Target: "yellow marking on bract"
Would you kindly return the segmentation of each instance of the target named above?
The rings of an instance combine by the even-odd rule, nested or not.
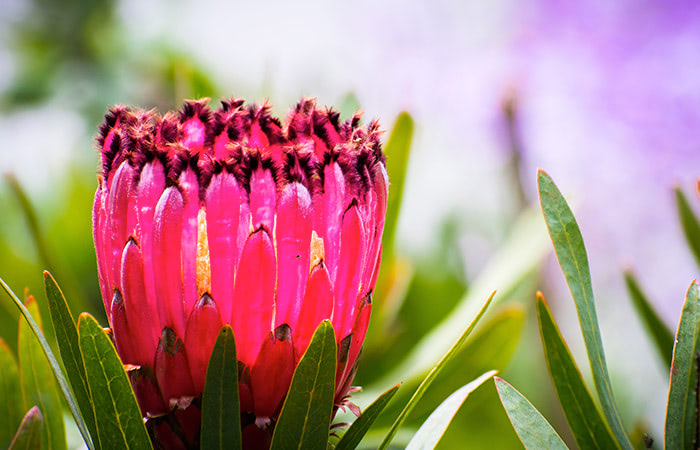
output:
[[[320,262],[325,259],[324,243],[322,238],[318,236],[315,230],[313,230],[311,239],[310,248],[310,271]]]
[[[206,212],[204,208],[201,208],[198,213],[198,235],[197,248],[196,271],[197,295],[199,299],[204,293],[211,293],[211,278],[210,259],[208,243],[207,230]]]

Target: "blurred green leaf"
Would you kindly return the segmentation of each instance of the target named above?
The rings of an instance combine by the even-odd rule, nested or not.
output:
[[[674,337],[672,332],[661,319],[642,290],[637,281],[632,273],[628,271],[624,275],[627,289],[633,304],[656,348],[665,366],[670,369],[672,358],[674,342]]]
[[[348,118],[350,117],[361,109],[360,103],[357,97],[353,92],[348,92],[341,101],[338,111],[341,115],[341,118]]]
[[[4,418],[0,422],[0,447],[7,445],[12,439],[22,420],[22,416],[24,409],[18,367],[11,350],[4,341],[0,339],[0,383],[0,417]]]
[[[221,330],[218,336],[211,355],[207,369],[205,387],[202,398],[202,413],[201,448],[208,449],[240,449],[242,444],[241,436],[239,398],[238,385],[238,364],[235,340],[232,328],[227,324]]]
[[[700,265],[700,224],[691,207],[681,189],[678,187],[674,189],[679,217],[684,234],[691,251],[698,265]]]
[[[316,330],[308,347],[295,371],[289,391],[283,405],[273,436],[271,446],[272,450],[293,448],[304,449],[326,449],[331,421],[335,384],[335,373],[337,362],[337,354],[335,334],[330,321],[323,321]]]
[[[495,384],[498,391],[501,402],[509,417],[513,426],[526,449],[566,449],[568,448],[550,424],[524,396],[501,378],[495,377]],[[580,447],[583,448],[594,448],[592,447]]]
[[[614,399],[610,379],[608,374],[595,306],[586,251],[581,233],[575,218],[566,201],[550,177],[541,169],[538,173],[538,186],[541,205],[547,227],[558,259],[575,303],[596,387],[605,415],[615,437],[624,448],[631,448],[631,443],[625,429]]]
[[[396,228],[403,194],[403,190],[414,128],[414,122],[411,116],[406,112],[401,112],[395,122],[384,150],[386,157],[386,167],[390,184],[383,238],[383,251],[385,255],[393,254]]]
[[[79,317],[78,326],[80,349],[83,355],[90,392],[94,407],[98,434],[98,441],[111,448],[125,448],[148,449],[152,448],[136,399],[123,366],[110,339],[92,316],[83,312]]]
[[[698,375],[700,367],[700,359],[698,355],[698,340],[700,336],[700,292],[697,282],[693,282],[688,289],[682,311],[674,347],[667,407],[665,430],[665,449],[683,449],[696,448],[698,436],[696,435],[697,413],[696,395]]]
[[[96,427],[95,416],[87,382],[83,357],[80,351],[79,337],[74,319],[69,310],[65,297],[50,273],[45,270],[44,275],[45,289],[48,301],[49,309],[62,361],[79,409],[93,439],[97,441],[94,446],[101,448]]]
[[[40,410],[35,406],[33,406],[24,417],[10,445],[10,450],[29,450],[40,449],[42,442],[44,420]]]
[[[55,384],[51,369],[43,353],[40,345],[27,322],[21,320],[19,324],[18,341],[18,348],[20,376],[25,407],[38,406],[44,417],[45,427],[43,427],[41,444],[42,448],[54,450],[66,448],[65,430],[62,413],[62,407],[59,394]],[[37,302],[30,295],[25,304],[27,309],[41,330],[41,321]]]
[[[450,349],[433,368],[424,379],[397,418],[379,447],[379,450],[387,449],[397,431],[400,429],[406,419],[416,406],[432,383],[447,364],[451,361],[462,346],[479,321],[483,316],[491,303],[495,294],[495,290],[488,298],[480,310],[464,331],[457,341],[453,345]]]
[[[35,321],[30,312],[9,287],[5,281],[0,278],[0,285],[6,292],[22,315],[36,337],[50,366],[52,372],[70,409],[72,415],[81,433],[86,444],[90,450],[94,448],[85,424],[77,406],[77,403],[69,386],[64,376],[62,369],[52,351],[43,333],[39,324]]]
[[[619,448],[619,444],[615,440],[607,423],[603,417],[592,396],[585,384],[581,374],[566,344],[542,295],[538,293],[537,300],[537,311],[544,353],[547,361],[547,365],[561,405],[576,442],[580,448],[602,449]]]
[[[453,418],[469,395],[472,392],[487,380],[495,375],[498,371],[491,371],[484,374],[456,391],[447,398],[429,417],[418,430],[407,446],[407,450],[431,449],[435,448],[441,439],[444,433],[451,423]]]
[[[357,418],[343,435],[334,450],[351,450],[356,448],[364,436],[377,418],[398,391],[400,384],[391,388],[380,396],[368,407],[363,411],[361,416]]]

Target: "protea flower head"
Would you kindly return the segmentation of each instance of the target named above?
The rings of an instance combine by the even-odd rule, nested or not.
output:
[[[257,435],[278,415],[296,366],[321,320],[331,319],[339,346],[335,404],[340,406],[348,394],[372,308],[371,296],[379,268],[388,183],[377,121],[362,128],[359,113],[342,123],[337,112],[316,106],[314,100],[302,99],[284,124],[270,115],[270,105],[246,106],[242,100],[223,101],[219,110],[209,110],[207,100],[187,101],[179,112],[162,115],[121,106],[111,108],[100,131],[101,171],[94,203],[93,220],[100,286],[116,347],[130,374],[143,414],[152,420],[176,413],[190,441],[199,429],[197,399],[203,391],[208,360],[221,326],[229,323],[234,331],[240,368],[239,381],[244,434]],[[160,424],[154,430],[166,434]]]

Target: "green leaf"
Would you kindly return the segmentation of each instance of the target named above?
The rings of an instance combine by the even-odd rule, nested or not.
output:
[[[682,311],[674,348],[670,380],[665,428],[665,449],[684,449],[695,448],[698,437],[696,433],[696,401],[695,392],[697,388],[698,370],[700,366],[700,359],[698,355],[698,339],[700,335],[700,292],[697,282],[694,281],[688,289]]]
[[[631,443],[626,433],[612,393],[612,388],[607,369],[594,301],[590,273],[586,251],[580,230],[573,214],[566,201],[550,177],[541,169],[538,173],[538,186],[541,205],[547,227],[559,262],[574,300],[597,392],[601,402],[602,408],[615,437],[624,448],[631,448]]]
[[[418,430],[407,446],[407,450],[432,449],[436,447],[458,411],[471,392],[472,392],[487,380],[495,375],[498,371],[489,371],[456,391],[447,398],[429,417]]]
[[[95,416],[87,382],[83,357],[80,351],[79,339],[76,325],[65,298],[52,275],[44,270],[44,280],[49,309],[61,357],[69,381],[78,406],[97,448],[101,448],[96,427]]]
[[[96,414],[96,421],[99,442],[112,448],[152,449],[151,444],[137,402],[122,364],[111,341],[94,318],[85,312],[79,316],[78,326],[80,349],[83,355],[89,389]]]
[[[538,293],[537,300],[537,313],[544,352],[548,368],[564,413],[577,443],[580,448],[600,449],[619,448],[619,444],[615,440],[607,423],[603,417],[585,383],[572,355],[567,346],[542,295]]]
[[[674,343],[674,337],[672,332],[660,318],[654,309],[631,272],[626,272],[624,275],[627,288],[631,299],[634,306],[654,344],[664,364],[670,369]]]
[[[566,449],[568,448],[550,424],[539,412],[522,394],[501,378],[495,377],[495,384],[502,404],[521,441],[526,449]]]
[[[45,426],[43,427],[41,447],[50,450],[66,449],[66,443],[65,430],[62,413],[62,407],[59,394],[55,384],[51,369],[43,353],[40,345],[27,322],[20,320],[19,324],[18,339],[19,368],[25,407],[38,406],[44,416]],[[33,297],[29,297],[25,305],[31,315],[36,321],[41,330],[41,322],[38,305]]]
[[[700,265],[700,224],[685,196],[679,187],[674,190],[675,192],[676,202],[680,221],[686,240],[697,263]]]
[[[201,449],[240,449],[242,444],[241,436],[239,398],[238,385],[238,365],[234,334],[231,326],[227,325],[220,330],[210,358],[207,370],[205,386],[202,399],[202,414]]]
[[[383,238],[384,254],[389,255],[393,254],[396,228],[403,194],[403,190],[414,126],[414,122],[411,116],[406,112],[401,112],[398,116],[384,150],[386,157],[386,166],[390,185]]]
[[[272,450],[293,448],[302,449],[326,449],[331,421],[334,395],[337,353],[335,335],[332,325],[329,321],[323,321],[316,330],[309,346],[297,367],[275,428],[271,445]]]
[[[27,413],[24,417],[9,447],[10,450],[29,450],[40,449],[42,442],[42,433],[44,422],[43,416],[38,408],[34,405]]]
[[[355,420],[349,428],[343,435],[334,450],[351,450],[356,448],[376,419],[395,395],[401,385],[398,384],[387,391],[380,396],[368,407],[363,411],[361,416]]]
[[[0,422],[0,447],[7,445],[12,439],[23,418],[22,414],[24,410],[18,367],[11,350],[1,338],[0,341],[0,415],[3,419]]]
[[[495,294],[495,290],[485,302],[480,310],[459,338],[428,374],[419,386],[407,404],[401,412],[395,421],[379,447],[379,450],[386,449],[397,432],[408,416],[416,406],[432,383],[446,365],[452,360],[455,355],[463,345],[467,338],[481,318],[483,317]]]
[[[63,374],[62,370],[38,324],[34,319],[29,311],[4,281],[0,277],[0,285],[9,296],[24,318],[39,342],[49,364],[55,378],[68,405],[72,415],[77,425],[86,444],[90,450],[94,449],[91,439],[79,410],[74,396]]]

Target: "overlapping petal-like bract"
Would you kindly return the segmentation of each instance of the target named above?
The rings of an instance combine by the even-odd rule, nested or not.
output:
[[[225,101],[213,112],[201,101],[187,101],[181,111],[160,116],[152,112],[114,106],[107,115],[99,137],[102,164],[93,215],[99,277],[106,311],[122,362],[140,367],[130,372],[142,411],[152,417],[164,414],[203,392],[207,363],[217,335],[223,324],[232,324],[241,365],[240,382],[241,408],[262,423],[278,414],[294,370],[319,322],[330,318],[337,334],[339,352],[335,400],[339,405],[349,389],[370,317],[371,297],[379,267],[388,183],[377,122],[359,127],[359,114],[342,123],[334,111],[318,108],[313,100],[301,100],[284,125],[269,114],[269,106],[245,106],[242,100]]]

